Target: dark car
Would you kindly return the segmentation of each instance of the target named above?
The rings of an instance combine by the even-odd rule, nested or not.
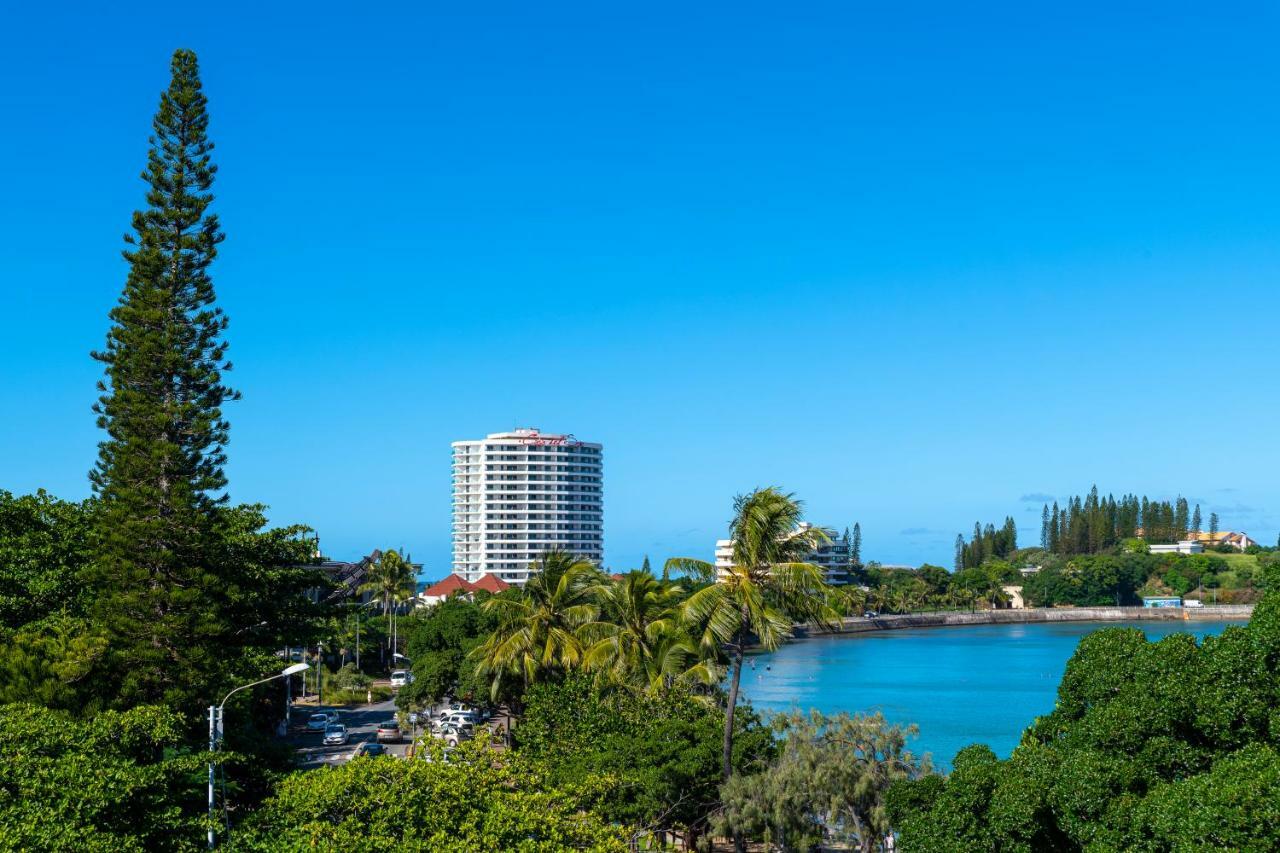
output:
[[[385,747],[380,743],[366,741],[360,745],[356,752],[356,756],[384,756],[388,754]]]
[[[401,739],[401,731],[397,721],[393,720],[378,724],[376,738],[378,742],[399,742]]]

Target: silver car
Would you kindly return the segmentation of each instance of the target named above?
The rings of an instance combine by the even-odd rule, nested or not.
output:
[[[325,731],[323,743],[326,745],[342,745],[347,743],[349,736],[347,728],[344,725],[338,724],[328,727]]]

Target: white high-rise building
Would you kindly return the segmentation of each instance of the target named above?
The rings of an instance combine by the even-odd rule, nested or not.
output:
[[[602,445],[578,441],[571,435],[546,434],[530,428],[492,434],[481,440],[453,442],[453,572],[473,583],[489,572],[509,583],[522,585],[529,579],[530,565],[549,550],[564,550],[599,563],[602,559]]]

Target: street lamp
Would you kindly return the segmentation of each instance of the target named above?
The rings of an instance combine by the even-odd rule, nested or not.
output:
[[[218,706],[209,705],[209,744],[210,760],[208,764],[208,810],[209,826],[207,834],[207,843],[210,850],[215,848],[214,815],[214,776],[215,770],[212,755],[217,749],[222,730],[222,712],[226,702],[233,694],[242,690],[268,682],[277,678],[287,677],[306,670],[308,666],[302,662],[289,666],[279,673],[264,679],[240,686],[230,691]]]

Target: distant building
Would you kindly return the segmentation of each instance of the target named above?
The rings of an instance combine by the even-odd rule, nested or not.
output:
[[[1147,596],[1142,599],[1144,608],[1178,608],[1183,606],[1181,597],[1173,596]]]
[[[1002,586],[1002,590],[1007,597],[1010,609],[1025,609],[1026,605],[1023,595],[1023,587],[1015,585]]]
[[[1191,533],[1190,538],[1205,547],[1215,547],[1221,545],[1228,545],[1242,552],[1249,547],[1259,544],[1242,532],[1220,531],[1216,534],[1207,532]]]
[[[505,582],[521,586],[528,581],[532,565],[548,551],[564,550],[599,564],[603,560],[602,529],[602,445],[579,441],[571,435],[545,434],[531,428],[492,434],[483,439],[453,442],[453,572],[472,583],[491,573]]]
[[[471,600],[476,592],[483,591],[496,594],[512,586],[493,574],[486,574],[473,583],[456,574],[452,574],[443,580],[429,586],[418,596],[424,606],[432,606],[458,594]]]
[[[1042,566],[1038,565],[1028,565],[1020,568],[1019,571],[1024,578],[1038,573],[1042,570]]]
[[[1177,543],[1169,544],[1152,544],[1148,545],[1148,553],[1153,554],[1176,553],[1183,554],[1198,554],[1204,552],[1204,547],[1200,542],[1192,540],[1186,540]]]
[[[827,583],[840,585],[849,583],[852,579],[852,548],[850,540],[846,537],[838,536],[835,530],[830,528],[820,528],[830,541],[809,554],[804,560],[822,568]],[[716,541],[715,552],[715,565],[718,577],[723,577],[724,573],[733,565],[733,541],[728,538]],[[801,522],[793,536],[813,529],[812,525],[806,522]]]
[[[359,589],[368,579],[369,570],[381,557],[382,553],[380,549],[374,549],[370,554],[355,562],[321,559],[316,567],[334,587],[322,598],[329,603],[335,603],[343,601],[353,601],[366,604],[372,597],[371,592],[360,593]],[[316,587],[309,596],[318,602],[322,596],[322,588]],[[420,563],[410,563],[415,575],[421,571],[424,566]]]

